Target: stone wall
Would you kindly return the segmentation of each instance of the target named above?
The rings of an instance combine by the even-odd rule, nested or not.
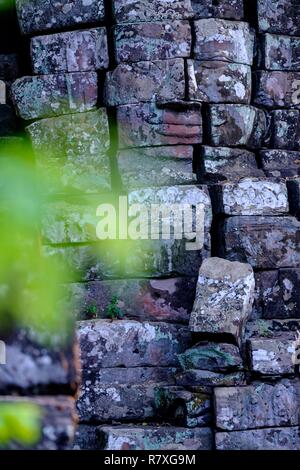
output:
[[[53,2],[46,0],[16,1],[20,30],[29,42],[32,74],[16,79],[11,88],[12,100],[30,138],[39,167],[49,172],[59,167],[60,193],[46,209],[42,234],[46,255],[60,258],[75,271],[75,279],[66,280],[66,295],[76,299],[77,332],[81,350],[82,385],[77,404],[79,420],[74,449],[300,449],[300,400],[299,361],[295,360],[295,334],[300,329],[299,172],[300,47],[299,4],[293,0],[258,0],[250,3],[239,0],[136,0]],[[94,203],[120,194],[128,194],[128,201],[204,204],[204,247],[196,251],[185,251],[185,240],[153,240],[128,243],[120,251],[97,240],[94,228]],[[114,298],[125,317],[111,321],[106,316]]]

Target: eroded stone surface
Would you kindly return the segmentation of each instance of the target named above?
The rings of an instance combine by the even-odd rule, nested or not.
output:
[[[253,272],[251,266],[239,263],[232,263],[220,258],[211,258],[204,261],[199,272],[199,276],[197,284],[196,297],[190,320],[190,327],[191,331],[196,332],[220,334],[228,334],[233,336],[237,342],[241,341],[243,335],[245,324],[251,312],[253,300],[254,287],[255,285]]]
[[[119,25],[114,28],[114,32],[115,50],[117,63],[124,62],[129,62],[150,61],[162,59],[182,58],[190,56],[192,39],[190,26],[188,21],[176,21],[171,21],[147,23],[139,23],[124,25]]]
[[[193,17],[193,11],[191,5],[191,0],[153,0],[150,2],[147,0],[113,0],[113,12],[114,18],[117,23],[129,23],[148,22],[170,20],[188,19]]]
[[[250,28],[248,23],[212,18],[195,21],[195,32],[196,38],[194,52],[195,58],[202,61],[211,60],[218,60],[227,62],[231,62],[249,65],[252,65],[253,59],[253,55],[254,35]]]
[[[195,107],[189,108],[188,105],[182,109],[176,109],[168,108],[162,109],[157,107],[152,103],[131,105],[120,106],[117,110],[117,119],[119,134],[119,148],[156,146],[186,144],[190,145],[200,143],[202,139],[202,120],[200,107]]]
[[[258,22],[260,31],[264,32],[266,31],[281,34],[300,35],[300,28],[298,20],[299,4],[299,0],[258,0]]]
[[[177,184],[190,184],[195,182],[196,176],[193,172],[193,146],[178,146],[150,147],[146,148],[122,150],[118,152],[117,157],[118,166],[122,182],[124,188],[129,189],[135,189],[140,187],[159,186],[167,186]]]
[[[34,73],[41,75],[62,72],[69,72],[90,71],[107,69],[109,64],[108,50],[106,28],[95,28],[84,30],[72,31],[48,35],[38,36],[31,39],[31,54],[33,69]]]
[[[93,23],[97,23],[104,20],[104,0],[91,0],[87,2],[86,0],[78,0],[72,1],[59,0],[54,3],[49,0],[17,0],[16,5],[19,22],[22,33],[25,34],[72,27],[77,25],[81,25]]]
[[[179,450],[208,450],[212,449],[212,433],[210,428],[204,428],[194,429],[163,427],[145,426],[141,427],[133,426],[103,426],[98,428],[99,432],[99,437],[102,443],[102,448],[105,450]]]
[[[198,388],[203,389],[207,392],[211,391],[213,387],[232,387],[246,384],[245,374],[241,372],[234,372],[225,374],[206,370],[194,369],[190,369],[186,371],[176,375],[176,381],[177,385],[182,386],[186,388]]]
[[[293,362],[293,356],[295,353],[295,341],[286,339],[284,337],[281,339],[276,339],[254,338],[250,340],[248,345],[252,371],[264,375],[276,375],[295,374],[295,365]]]
[[[192,4],[192,8],[194,9],[196,18],[218,17],[222,18],[239,20],[243,18],[244,12],[243,4],[242,0],[220,0],[217,2],[213,0],[191,0]]]
[[[200,342],[200,343],[187,350],[183,353],[179,355],[179,361],[183,370],[196,369],[208,370],[216,372],[224,372],[232,370],[243,369],[243,363],[238,347],[231,344],[207,342]]]
[[[56,116],[65,114],[89,111],[96,107],[98,93],[97,78],[97,74],[93,72],[82,72],[78,73],[61,74],[27,77],[23,77],[15,81],[12,86],[12,93],[15,106],[20,117],[26,120]]]
[[[216,416],[216,422],[217,428],[229,431],[267,427],[295,426],[299,426],[300,417],[299,406],[300,380],[290,381],[286,379],[274,384],[262,383],[258,382],[245,387],[225,388],[216,388],[214,392],[215,396]]]
[[[112,72],[108,72],[106,76],[104,95],[104,100],[107,106],[117,106],[127,104],[135,104],[145,102],[154,101],[158,103],[165,103],[185,100],[185,72],[183,59],[171,59],[171,60],[144,62],[139,62],[132,64],[119,64]]]
[[[291,450],[300,450],[300,440],[299,435],[300,431],[300,427],[294,426],[296,427],[270,428],[252,430],[225,432],[217,432],[215,436],[216,442],[216,448],[219,450],[272,450],[276,451],[280,450],[284,451]]]
[[[246,105],[222,104],[216,105],[209,105],[209,133],[210,143],[215,146],[245,146],[251,148],[261,147],[265,136],[267,126],[266,117],[264,111],[255,107]]]
[[[259,216],[255,217],[247,216],[230,217],[225,223],[224,228],[225,254],[226,258],[232,260],[247,262],[253,267],[267,269],[278,268],[288,266],[293,267],[297,267],[300,261],[299,242],[300,223],[294,217],[267,217]]]
[[[269,172],[274,174],[274,176],[297,176],[300,172],[300,156],[299,152],[294,151],[290,151],[275,149],[270,150],[264,150],[260,151],[260,155],[263,168],[265,172]]]
[[[286,36],[266,33],[261,40],[262,54],[262,58],[261,65],[268,70],[279,70],[298,71],[300,67],[299,50],[300,52],[300,37]]]
[[[263,106],[267,108],[280,107],[289,107],[300,108],[300,73],[295,72],[275,71],[260,71],[255,73],[256,84],[254,103],[259,106]]]
[[[246,104],[250,103],[251,93],[251,67],[241,64],[230,63],[219,61],[208,61],[194,60],[194,68],[196,84],[196,89],[193,91],[194,83],[190,81],[190,98],[201,102],[224,103],[239,103]]]
[[[287,319],[278,319],[280,318],[271,320],[258,319],[254,321],[249,321],[246,326],[246,335],[247,339],[252,338],[262,337],[267,338],[276,338],[280,339],[283,337],[287,339],[295,340],[297,332],[300,328],[300,322],[299,318]]]
[[[271,117],[271,146],[274,148],[290,150],[299,149],[300,147],[300,115],[299,110],[291,109],[289,110],[275,110],[270,113]]]
[[[268,179],[245,178],[236,183],[224,183],[214,186],[214,193],[215,207],[216,211],[228,215],[274,215],[287,214],[289,210],[288,195],[286,183],[284,181]]]

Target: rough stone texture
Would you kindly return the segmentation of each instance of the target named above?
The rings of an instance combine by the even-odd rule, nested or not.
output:
[[[183,59],[173,59],[169,60],[148,62],[139,62],[132,64],[120,64],[111,72],[107,72],[104,93],[104,100],[107,106],[116,106],[128,104],[135,104],[145,102],[154,101],[158,103],[179,102],[185,99],[185,71]]]
[[[100,450],[100,443],[96,432],[97,428],[93,425],[79,424],[76,429],[73,443],[72,450]]]
[[[0,367],[0,394],[17,393],[25,394],[33,391],[43,393],[50,388],[62,394],[75,394],[79,382],[79,377],[78,370],[79,358],[77,345],[62,347],[48,348],[41,344],[34,336],[34,334],[24,330],[22,330],[5,340],[6,346],[6,363]]]
[[[168,186],[176,184],[191,184],[195,182],[196,176],[193,172],[193,146],[180,146],[150,147],[146,148],[123,150],[119,151],[117,155],[118,166],[122,182],[124,188],[129,189],[135,189],[140,187],[159,186]]]
[[[194,305],[190,320],[190,327],[191,331],[204,333],[225,334],[232,335],[238,343],[242,340],[245,324],[251,312],[255,282],[253,272],[250,266],[237,263],[232,263],[222,259],[216,258],[211,258],[204,261],[200,269],[197,285],[196,296]]]
[[[299,0],[258,0],[258,21],[259,29],[262,33],[267,31],[273,33],[295,35],[300,35],[300,26],[298,20],[299,4]]]
[[[262,56],[261,61],[261,67],[270,70],[279,70],[296,71],[300,70],[300,61],[299,57],[300,47],[300,37],[296,37],[280,35],[276,35],[267,33],[261,38],[261,52]]]
[[[278,450],[286,451],[291,450],[295,451],[300,449],[300,438],[299,440],[300,427],[277,428],[269,428],[243,431],[221,432],[217,432],[215,436],[217,450],[267,450],[280,451]]]
[[[147,0],[113,0],[113,14],[114,18],[117,23],[129,23],[148,22],[170,20],[188,19],[193,17],[193,11],[191,5],[191,0],[153,0],[150,2]]]
[[[135,426],[117,426],[111,427],[107,426],[99,427],[99,437],[102,443],[103,450],[153,450],[157,451],[164,450],[212,450],[212,433],[209,428],[189,429],[184,428],[168,427],[158,426],[160,427],[148,426],[139,427]]]
[[[156,146],[186,144],[194,144],[201,143],[202,137],[202,119],[200,109],[200,105],[190,107],[187,105],[180,109],[167,108],[163,109],[156,107],[155,104],[147,103],[145,104],[131,105],[120,106],[117,110],[117,119],[119,134],[119,148]]]
[[[105,279],[115,277],[120,277],[121,270],[119,257],[116,255],[114,246],[113,246],[100,243],[95,245],[91,244],[82,245],[48,246],[44,246],[43,250],[46,256],[56,259],[61,263],[66,266],[67,270],[71,274],[66,281],[86,281],[98,279]]]
[[[274,148],[290,150],[299,149],[300,147],[300,115],[299,110],[289,109],[291,110],[275,110],[270,113],[271,117],[271,146]]]
[[[251,148],[256,148],[261,146],[265,136],[267,124],[266,123],[266,116],[263,110],[250,106],[244,105],[222,104],[216,105],[209,105],[208,123],[209,127],[209,139],[211,144],[215,146],[245,146]]]
[[[295,179],[288,180],[287,183],[288,190],[290,203],[291,213],[299,217],[300,213],[300,178],[293,178]]]
[[[226,180],[238,180],[242,177],[252,176],[253,177],[263,177],[264,175],[263,171],[257,168],[256,159],[254,154],[244,149],[240,149],[224,147],[214,148],[216,147],[202,146],[200,152],[201,156],[199,164],[198,164],[200,168],[198,178],[205,183],[211,183]]]
[[[117,63],[124,62],[129,62],[150,61],[162,59],[183,58],[190,56],[192,39],[190,26],[188,21],[180,21],[176,20],[167,22],[139,23],[124,25],[119,25],[114,28],[114,38],[116,59]]]
[[[224,240],[225,254],[226,258],[232,261],[248,262],[254,268],[274,269],[287,266],[296,267],[300,264],[299,242],[300,224],[295,218],[289,217],[267,217],[259,216],[255,217],[247,216],[240,216],[230,218],[224,222]]]
[[[104,20],[104,0],[91,0],[87,3],[85,0],[63,1],[60,0],[54,3],[49,0],[16,0],[16,5],[20,28],[23,34],[30,34],[45,31],[72,27],[78,25],[82,25],[94,23]]]
[[[194,9],[196,18],[218,17],[222,18],[238,20],[243,18],[244,13],[243,2],[242,0],[221,0],[217,1],[211,0],[191,0],[192,4],[192,8]]]
[[[109,62],[106,27],[90,29],[66,32],[48,35],[38,36],[31,39],[31,56],[34,73],[40,75],[67,72],[92,71],[106,69],[108,68]]]
[[[215,372],[226,372],[234,370],[243,369],[243,362],[238,347],[231,344],[207,342],[201,342],[179,355],[179,361],[183,370],[196,369],[209,370]]]
[[[260,71],[255,73],[255,96],[254,103],[259,106],[263,106],[267,108],[282,107],[289,107],[300,108],[300,73],[295,72],[277,71]]]
[[[92,377],[93,373],[97,375],[99,368],[114,367],[168,366],[173,366],[178,365],[177,355],[185,350],[190,344],[190,335],[188,330],[185,326],[174,325],[163,323],[151,323],[147,322],[141,323],[130,320],[113,321],[105,320],[79,322],[77,332],[81,349],[81,358],[84,378]]]
[[[257,301],[260,305],[263,318],[269,319],[276,318],[295,318],[300,317],[300,269],[282,268],[282,269],[271,271],[260,272],[256,274],[256,281]]]
[[[17,404],[22,403],[29,403],[38,406],[42,412],[41,433],[41,437],[38,443],[33,446],[31,450],[66,450],[70,449],[75,432],[77,417],[76,419],[75,402],[73,398],[58,395],[54,397],[50,396],[25,397],[5,396],[0,396],[0,404],[5,403]],[[21,445],[11,442],[6,450],[25,450]],[[25,448],[29,451],[29,446]]]
[[[36,159],[42,171],[46,173],[54,174],[58,180],[52,186],[58,186],[60,193],[64,188],[78,190],[86,192],[94,192],[107,191],[111,189],[110,163],[106,152],[109,146],[109,136],[107,115],[104,109],[94,111],[45,119],[35,122],[26,128],[31,138]]]
[[[251,216],[258,215],[274,215],[287,214],[289,210],[288,195],[286,183],[284,181],[268,179],[245,178],[236,183],[224,183],[214,186],[215,211],[227,215],[247,215]]]
[[[190,369],[186,371],[176,375],[176,381],[177,385],[182,386],[186,388],[200,388],[201,391],[205,390],[207,393],[212,391],[213,387],[232,387],[242,385],[246,385],[245,377],[244,373],[240,372],[236,372],[223,374],[211,371],[196,369]]]
[[[259,337],[270,338],[276,338],[280,339],[283,337],[288,340],[290,339],[295,340],[297,332],[300,328],[300,320],[296,318],[292,319],[283,319],[263,320],[259,319],[254,321],[249,321],[246,326],[246,338],[250,339]]]
[[[251,364],[251,370],[262,375],[276,375],[295,374],[295,366],[292,359],[295,352],[295,346],[294,341],[283,338],[281,340],[277,339],[255,338],[249,341],[248,347]]]
[[[97,74],[93,72],[82,72],[78,73],[47,75],[43,75],[35,77],[24,77],[15,81],[12,86],[12,93],[15,106],[20,117],[26,120],[56,116],[64,114],[75,113],[89,111],[96,107],[98,91],[97,80]]]
[[[194,72],[195,80],[190,79],[190,99],[202,102],[223,103],[239,103],[246,104],[250,103],[251,93],[251,67],[241,64],[230,63],[218,61],[208,61],[194,60]],[[193,64],[190,60],[190,68]],[[196,81],[196,88],[194,91],[195,85]]]
[[[164,420],[180,426],[186,426],[191,428],[203,426],[210,424],[212,417],[211,399],[209,395],[198,393],[188,391],[181,387],[175,386],[170,387],[157,387],[155,390],[155,403],[160,415]]]
[[[171,279],[125,279],[109,281],[70,284],[65,286],[66,291],[66,296],[71,300],[75,301],[75,312],[73,307],[74,314],[79,318],[83,320],[90,319],[94,317],[103,318],[107,315],[106,310],[113,296],[117,296],[119,307],[127,318],[138,320],[159,321],[181,323],[188,323],[191,310],[193,305],[196,285],[196,278],[173,278]]]
[[[274,176],[295,176],[300,175],[300,157],[299,152],[293,151],[288,151],[282,150],[275,149],[271,150],[264,150],[260,151],[260,155],[262,166],[266,173],[269,172],[274,174]]]
[[[252,65],[253,59],[254,36],[250,28],[248,23],[230,21],[221,19],[212,18],[208,19],[202,19],[195,22],[195,34],[196,36],[194,52],[195,58],[202,61],[213,60],[218,60],[227,62],[231,62],[249,65]]]
[[[290,381],[286,379],[274,384],[262,383],[258,382],[246,387],[226,388],[216,388],[214,392],[215,396],[216,416],[216,424],[217,428],[229,431],[267,427],[295,426],[299,426],[300,417],[299,410],[300,380]]]

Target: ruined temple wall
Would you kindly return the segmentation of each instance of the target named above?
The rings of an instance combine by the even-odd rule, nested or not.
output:
[[[12,86],[12,97],[16,111],[25,124],[39,166],[49,173],[59,167],[60,187],[66,192],[46,208],[43,229],[44,250],[50,256],[59,257],[75,271],[75,281],[66,280],[66,295],[77,299],[76,310],[83,379],[77,406],[80,422],[74,448],[101,448],[264,449],[299,448],[299,366],[292,361],[296,329],[300,329],[299,292],[299,139],[300,39],[298,2],[287,0],[259,0],[251,5],[240,0],[219,0],[136,1],[124,0],[63,3],[37,0],[28,3],[18,0],[17,9],[21,31],[30,41],[32,75],[17,79]],[[199,203],[204,205],[204,247],[195,251],[185,251],[185,240],[155,240],[129,243],[123,248],[129,253],[125,258],[112,247],[98,242],[95,232],[95,205],[126,192],[130,202]],[[216,318],[214,332],[205,320],[193,326],[190,320],[194,302],[199,269],[212,256],[247,263],[253,268],[256,282],[253,307],[244,332],[244,317],[237,315],[238,335]],[[106,312],[115,295],[125,316],[120,320],[108,321]],[[216,271],[223,272],[222,260],[215,258]],[[229,305],[228,315],[235,309]]]

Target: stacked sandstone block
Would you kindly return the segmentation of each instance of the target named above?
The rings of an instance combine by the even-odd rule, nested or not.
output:
[[[66,286],[66,294],[77,299],[78,335],[81,348],[83,383],[77,406],[80,420],[75,447],[117,449],[212,449],[215,441],[217,449],[274,448],[299,448],[299,368],[291,362],[295,331],[300,328],[299,299],[299,216],[298,104],[294,104],[291,88],[297,79],[297,9],[291,0],[258,0],[258,25],[248,23],[241,0],[111,1],[111,7],[100,0],[53,3],[43,0],[18,1],[17,6],[22,33],[31,36],[32,75],[15,81],[12,91],[17,111],[27,123],[38,165],[50,174],[58,169],[59,183],[50,188],[56,197],[46,209],[42,233],[46,254],[61,257],[76,275]],[[205,243],[201,250],[185,251],[185,240],[144,240],[126,245],[129,255],[123,260],[112,247],[97,241],[95,207],[122,191],[127,193],[129,203],[204,204]],[[107,321],[106,310],[115,295],[125,316],[122,320]],[[210,258],[211,252],[225,259]]]

